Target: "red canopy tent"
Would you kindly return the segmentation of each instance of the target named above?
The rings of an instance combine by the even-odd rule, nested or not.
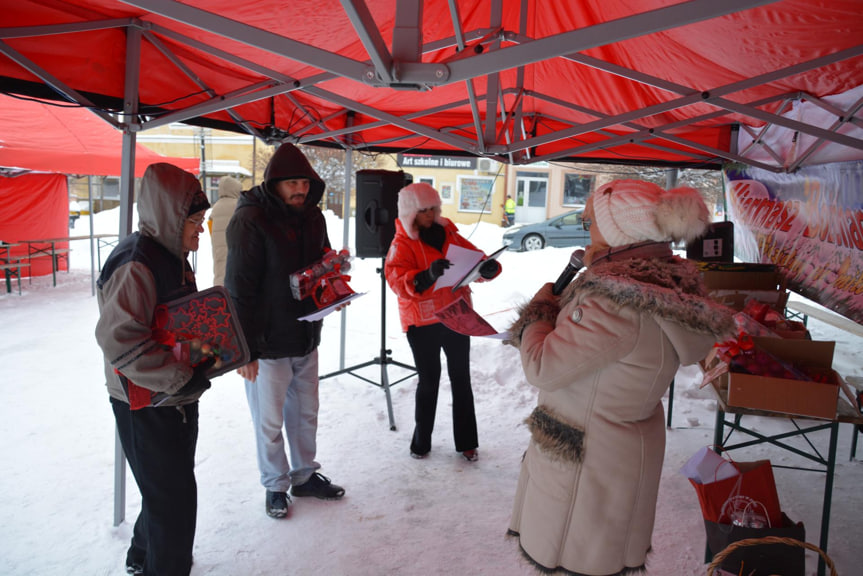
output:
[[[366,151],[476,155],[514,164],[554,160],[610,162],[717,168],[727,162],[741,162],[773,172],[792,172],[820,151],[819,162],[834,161],[823,149],[838,147],[842,158],[863,159],[860,107],[854,91],[863,84],[863,13],[859,0],[579,0],[183,0],[17,0],[4,6],[0,39],[0,92],[56,98],[90,108],[124,131],[124,149],[131,149],[136,131],[176,122],[243,131],[270,143],[288,141]],[[783,140],[811,139],[806,148],[783,157],[765,136],[784,129]],[[796,106],[812,102],[828,115],[797,115]],[[126,182],[122,206],[131,206],[131,190]],[[121,226],[128,233],[132,221],[128,212]],[[122,520],[122,506],[115,504],[115,523]]]
[[[122,166],[122,133],[83,108],[58,107],[56,102],[48,104],[0,95],[0,165],[3,169],[0,178],[0,239],[6,242],[63,237],[68,236],[69,202],[66,174],[81,175],[120,176]],[[148,165],[157,162],[170,162],[196,174],[199,169],[199,159],[165,157],[142,146],[136,146],[135,176],[141,176]],[[46,258],[33,259],[29,267],[22,270],[22,276],[51,274],[52,263]],[[28,248],[26,244],[10,249],[12,255],[26,255]],[[69,264],[65,259],[58,263],[63,269]],[[56,248],[68,248],[68,243],[59,243]]]
[[[366,150],[480,155],[515,164],[558,159],[716,167],[730,159],[777,171],[796,167],[796,159],[748,156],[737,148],[737,130],[747,129],[756,134],[777,127],[862,154],[863,137],[846,132],[858,119],[859,101],[841,107],[822,99],[863,85],[863,11],[858,0],[689,0],[569,1],[482,0],[306,0],[185,0],[20,0],[5,7],[0,36],[0,88],[2,92],[60,97],[100,111],[107,121],[134,131],[177,121],[245,131],[270,142],[285,140]],[[814,102],[831,113],[827,126],[783,114],[800,101]],[[752,149],[763,152],[762,138]]]
[[[77,106],[63,105],[56,102],[42,102],[0,95],[0,167],[33,171],[78,175],[119,176],[121,172],[122,133],[100,119],[89,111]],[[196,158],[168,158],[143,146],[136,146],[135,177],[142,176],[147,166],[157,162],[170,162],[192,173],[198,174],[200,160]]]

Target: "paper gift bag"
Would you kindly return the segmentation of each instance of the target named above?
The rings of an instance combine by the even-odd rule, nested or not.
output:
[[[736,524],[743,526],[760,528],[782,525],[781,509],[770,460],[751,462],[732,462],[740,474],[723,479],[703,484],[690,480],[698,496],[704,520],[724,524]]]
[[[741,547],[730,553],[721,563],[721,569],[735,575],[742,574],[754,576],[805,576],[805,565],[804,548],[790,544],[775,543],[771,544],[766,543],[753,546]],[[713,556],[725,549],[731,544],[740,540],[770,536],[792,539],[805,542],[805,529],[802,523],[795,523],[782,513],[782,523],[771,528],[760,529],[717,523],[705,520],[705,524],[708,553]]]

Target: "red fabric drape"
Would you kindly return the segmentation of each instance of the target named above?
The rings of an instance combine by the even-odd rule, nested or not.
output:
[[[64,237],[68,236],[69,201],[66,175],[59,174],[25,174],[14,177],[0,176],[0,240],[7,243],[14,243],[27,240]],[[23,276],[39,276],[51,274],[51,259],[46,257],[33,257],[31,267],[20,270]],[[12,255],[26,256],[28,252],[28,245],[24,244],[10,248]],[[60,260],[60,270],[66,270],[68,266],[68,257]],[[68,242],[56,244],[57,248],[68,248]],[[47,245],[35,245],[41,247]]]

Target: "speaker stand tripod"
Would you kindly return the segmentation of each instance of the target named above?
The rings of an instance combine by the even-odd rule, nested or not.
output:
[[[392,431],[396,430],[390,391],[391,387],[410,378],[416,374],[416,368],[392,359],[391,355],[392,351],[386,348],[386,294],[387,290],[384,269],[385,257],[382,257],[381,266],[377,271],[381,278],[381,327],[380,354],[372,360],[333,372],[319,377],[320,380],[346,373],[382,389],[385,393],[390,427]],[[375,381],[356,373],[354,371],[373,365],[380,365],[380,382]],[[388,365],[394,365],[412,372],[394,382],[390,382],[388,374]]]

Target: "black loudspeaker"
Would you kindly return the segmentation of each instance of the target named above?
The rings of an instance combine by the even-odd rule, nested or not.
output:
[[[734,234],[733,223],[729,221],[711,223],[703,236],[687,244],[686,249],[687,259],[705,262],[734,262]]]
[[[385,257],[395,233],[395,222],[398,216],[397,201],[399,190],[413,181],[412,175],[399,171],[375,170],[361,170],[356,173],[356,194],[357,200],[356,223],[356,256],[361,258],[372,257]]]

